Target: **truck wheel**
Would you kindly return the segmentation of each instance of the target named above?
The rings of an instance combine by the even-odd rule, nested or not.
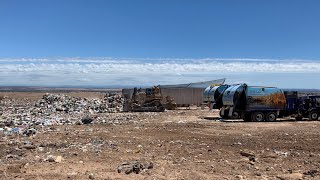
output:
[[[232,119],[239,119],[240,118],[240,114],[238,112],[234,111],[232,115]]]
[[[265,120],[265,118],[264,113],[260,112],[254,112],[251,117],[252,121],[254,121],[261,122]]]
[[[266,115],[265,119],[267,119],[265,120],[269,122],[276,121],[277,117],[277,113],[275,112],[268,112]]]
[[[319,115],[317,111],[311,111],[309,114],[309,120],[314,120],[314,121],[319,119]]]
[[[220,110],[219,114],[221,118],[226,119],[228,119],[229,110],[227,109],[228,110],[224,110],[224,115],[221,114],[222,111]]]
[[[242,115],[242,119],[246,122],[250,122],[251,120],[251,114],[249,113],[244,113],[243,111]]]

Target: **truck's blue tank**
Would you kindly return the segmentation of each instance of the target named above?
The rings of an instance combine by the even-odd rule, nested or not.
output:
[[[276,110],[283,109],[286,104],[286,100],[284,94],[282,90],[275,87],[248,86],[245,84],[240,84],[238,85],[234,85],[225,90],[222,101],[224,106],[232,106],[238,109],[242,109],[247,111],[256,110]]]

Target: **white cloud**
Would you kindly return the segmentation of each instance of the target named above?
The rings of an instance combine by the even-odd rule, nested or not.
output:
[[[307,75],[306,82],[314,77],[320,77],[320,61],[314,60],[301,60],[253,59],[240,58],[230,59],[216,58],[212,59],[208,58],[204,59],[168,59],[164,58],[152,59],[139,59],[125,58],[121,59],[111,58],[90,58],[86,59],[76,58],[38,59],[31,59],[23,58],[21,59],[0,59],[0,81],[1,85],[31,85],[54,86],[68,85],[75,86],[84,86],[88,85],[107,86],[127,85],[129,86],[138,85],[167,84],[191,82],[227,77],[231,83],[240,81],[244,82],[248,81],[257,82],[276,82],[275,85],[293,86],[295,82],[288,82],[289,80],[302,77]],[[320,88],[320,85],[316,85],[311,82],[309,88],[315,87]],[[275,74],[282,77],[274,77]]]

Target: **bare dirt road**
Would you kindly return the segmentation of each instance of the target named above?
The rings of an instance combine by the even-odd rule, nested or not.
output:
[[[77,125],[73,124],[40,126],[35,126],[36,134],[32,136],[14,135],[8,136],[2,135],[0,142],[0,179],[320,179],[320,121],[284,121],[268,123],[260,123],[236,121],[223,122],[215,120],[205,120],[205,116],[218,117],[218,113],[214,113],[198,109],[169,111],[161,113],[129,113],[130,117],[127,121],[108,121],[109,117],[126,113],[98,114],[100,120],[89,124]],[[126,173],[117,171],[118,166],[125,162],[131,162],[136,160],[142,164],[152,164],[152,166],[140,170],[137,174],[130,171]]]

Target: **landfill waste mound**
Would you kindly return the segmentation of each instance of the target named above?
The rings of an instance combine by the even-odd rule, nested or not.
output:
[[[59,111],[68,113],[72,112],[76,112],[89,111],[96,113],[107,113],[122,112],[123,110],[123,106],[124,98],[119,94],[106,94],[106,96],[102,99],[90,99],[77,97],[73,97],[62,94],[48,94],[48,93],[43,96],[44,97],[37,102],[36,101],[35,107],[43,113],[50,112],[54,112]]]
[[[73,124],[109,123],[116,124],[126,123],[135,118],[137,115],[130,113],[122,113],[123,109],[124,97],[120,94],[114,94],[108,93],[102,98],[96,98],[90,99],[78,97],[74,97],[62,94],[52,94],[46,93],[43,97],[35,102],[35,103],[26,98],[17,100],[17,99],[5,97],[1,98],[0,105],[0,134],[2,131],[6,135],[22,134],[27,136],[37,134],[34,127],[39,125],[43,126]]]

